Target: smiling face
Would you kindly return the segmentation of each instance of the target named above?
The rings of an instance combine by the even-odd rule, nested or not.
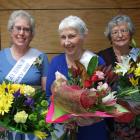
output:
[[[117,25],[112,28],[111,37],[111,41],[113,46],[118,47],[129,47],[130,42],[131,40],[131,36],[128,29],[128,25],[125,23],[120,23],[122,24]]]
[[[32,40],[33,36],[30,25],[29,21],[24,17],[18,17],[15,21],[15,23],[12,29],[11,30],[10,35],[11,33],[11,36],[12,44],[17,47],[19,47],[28,48],[31,40]]]
[[[60,41],[61,45],[64,49],[66,54],[70,56],[76,57],[80,53],[83,48],[81,47],[83,47],[84,39],[85,39],[84,35],[82,35],[84,36],[80,35],[79,31],[75,30],[77,29],[71,28],[70,27],[68,28],[63,29],[60,33]]]

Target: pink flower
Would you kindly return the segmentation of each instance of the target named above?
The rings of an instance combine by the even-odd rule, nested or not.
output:
[[[97,90],[101,91],[106,90],[109,88],[108,84],[107,83],[99,82],[97,88]]]
[[[105,74],[101,71],[96,71],[95,75],[96,73],[96,77],[97,75],[99,80],[103,80],[105,76]]]

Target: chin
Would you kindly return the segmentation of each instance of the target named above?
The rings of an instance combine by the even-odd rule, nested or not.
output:
[[[115,46],[121,47],[128,46],[130,45],[127,43],[121,43],[117,44],[116,42]]]

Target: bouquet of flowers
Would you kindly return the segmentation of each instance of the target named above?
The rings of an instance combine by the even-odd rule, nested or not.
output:
[[[133,118],[136,116],[133,114],[140,114],[140,56],[137,57],[136,61],[134,60],[129,56],[122,56],[122,62],[120,63],[115,63],[117,64],[115,68],[115,72],[119,75],[118,86],[118,92],[117,97],[127,108],[131,110],[131,112],[135,111],[135,113],[128,114],[130,115],[126,117],[125,116],[125,121],[129,122],[133,120],[134,119],[135,121],[135,123],[139,128],[140,124],[140,115],[137,115],[136,119]],[[122,119],[119,121],[124,121],[123,116]]]
[[[114,117],[120,115],[128,111],[126,109],[116,103],[116,99],[115,92],[111,90],[111,83],[116,79],[116,75],[111,71],[105,72],[105,68],[97,68],[98,63],[98,59],[97,56],[93,56],[88,65],[87,70],[85,68],[81,63],[77,61],[75,62],[77,67],[76,69],[74,68],[69,69],[69,79],[68,79],[63,75],[59,72],[56,72],[56,79],[53,84],[52,87],[52,91],[51,104],[49,108],[48,113],[46,117],[46,121],[52,123],[61,123],[68,122],[72,120],[78,121],[78,125],[88,125],[94,122],[96,122],[97,118],[110,117]],[[79,118],[84,118],[83,121]]]
[[[49,133],[52,129],[52,126],[49,124],[47,123],[46,125],[45,118],[47,112],[48,104],[48,103],[45,97],[45,93],[40,89],[36,89],[28,85],[20,84],[15,84],[3,82],[0,86],[0,126],[4,128],[9,130],[14,131],[25,133],[31,133],[35,134],[38,138],[42,139],[47,137]]]

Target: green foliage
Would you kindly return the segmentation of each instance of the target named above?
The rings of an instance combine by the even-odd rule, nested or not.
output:
[[[89,76],[91,76],[97,67],[98,65],[98,56],[93,56],[90,61],[88,65],[87,72]]]

